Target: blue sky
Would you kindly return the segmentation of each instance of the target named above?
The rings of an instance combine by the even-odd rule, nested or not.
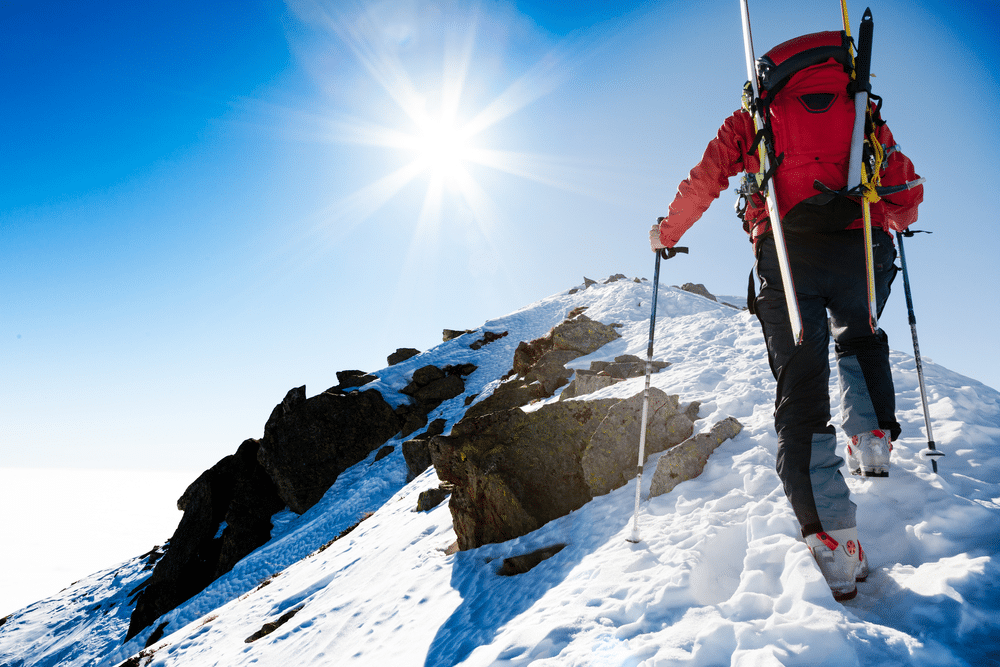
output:
[[[0,31],[8,52],[0,76],[9,101],[0,110],[5,131],[0,198],[0,323],[2,466],[205,468],[261,432],[269,412],[290,387],[306,384],[310,396],[336,384],[338,369],[379,370],[397,347],[431,348],[446,328],[472,328],[550,294],[616,273],[652,277],[652,256],[644,246],[646,231],[738,100],[745,73],[737,2],[575,3],[570,11],[547,2],[267,2],[82,3],[39,0],[0,6]],[[996,165],[1000,10],[996,2],[896,2],[875,3],[874,89],[885,98],[884,117],[929,184],[918,227],[935,233],[914,238],[907,245],[923,356],[995,387],[1000,386],[996,336]],[[665,283],[701,282],[717,294],[742,294],[753,259],[726,192],[684,239],[693,252],[664,266]],[[758,52],[799,33],[839,28],[839,2],[754,1],[750,3]],[[881,322],[896,350],[912,351],[900,283]],[[427,148],[442,120],[468,135],[447,154]],[[848,5],[856,27],[865,5]]]

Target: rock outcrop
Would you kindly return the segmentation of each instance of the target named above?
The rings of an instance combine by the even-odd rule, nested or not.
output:
[[[412,399],[411,403],[402,405],[396,408],[395,413],[401,421],[401,435],[405,437],[426,426],[429,413],[446,400],[459,396],[465,391],[465,383],[463,378],[477,370],[476,365],[471,364],[451,365],[441,368],[431,365],[419,368],[413,372],[411,382],[399,391]]]
[[[685,283],[679,288],[685,291],[704,297],[712,301],[718,302],[716,297],[708,291],[706,287],[702,284],[690,283]]]
[[[257,460],[259,440],[246,440],[234,454],[226,457],[195,480],[178,500],[178,507],[184,514],[166,549],[138,594],[126,638],[133,637],[159,617],[195,595],[220,576],[231,570],[236,563],[270,538],[272,516],[285,506],[275,486]]]
[[[635,455],[641,419],[642,393],[627,400],[607,399],[550,403],[528,413],[517,407],[459,421],[448,436],[435,436],[430,443],[431,456],[439,478],[453,487],[450,505],[460,550],[474,548],[486,543],[505,541],[537,529],[545,523],[582,506],[591,499],[623,485],[636,474]],[[694,429],[690,411],[680,409],[678,397],[669,397],[653,387],[650,399],[651,417],[647,426],[646,447],[649,454],[659,452],[688,438]]]
[[[349,467],[362,460],[400,430],[400,421],[389,404],[374,390],[352,392],[344,394],[326,392],[307,399],[304,386],[289,390],[283,401],[276,406],[266,424],[257,458],[278,488],[278,493],[291,510],[301,514],[318,502],[340,474]]]
[[[599,361],[591,362],[590,370],[576,369],[574,378],[566,388],[560,393],[559,400],[566,400],[594,392],[630,378],[644,376],[646,362],[635,355],[619,355],[613,362]],[[669,362],[654,360],[651,365],[651,370],[654,374],[669,366]]]
[[[592,353],[611,341],[621,337],[614,324],[609,325],[594,321],[583,314],[583,308],[568,314],[568,318],[552,329],[544,336],[528,342],[522,341],[515,350],[512,369],[508,373],[505,380],[486,398],[472,405],[465,414],[466,419],[529,404],[531,401],[552,396],[557,389],[569,383],[574,371],[565,367],[569,361]]]
[[[399,348],[387,357],[387,365],[392,366],[420,354],[420,350],[413,348]]]
[[[274,409],[264,428],[264,438],[245,441],[234,455],[227,456],[193,482],[177,502],[184,515],[150,577],[139,591],[126,638],[131,638],[162,615],[204,589],[208,584],[232,569],[237,562],[270,539],[272,527],[271,517],[286,506],[300,515],[316,503],[344,470],[364,459],[399,431],[400,420],[376,390],[347,392],[340,389],[369,378],[361,371],[338,372],[339,387],[307,399],[304,386],[292,389]]]
[[[402,444],[402,451],[407,467],[407,482],[411,481],[425,471],[432,463],[429,448],[429,442],[433,436],[443,434],[446,422],[442,419],[435,419],[428,427],[425,432],[407,441]]]

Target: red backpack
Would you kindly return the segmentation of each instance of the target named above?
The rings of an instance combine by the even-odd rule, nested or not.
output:
[[[773,138],[772,174],[779,209],[785,229],[792,232],[804,229],[843,229],[861,215],[860,205],[849,199],[830,194],[846,187],[855,110],[853,98],[849,39],[843,31],[827,31],[796,37],[773,48],[757,61],[761,109],[765,124],[764,132]],[[816,188],[817,182],[827,187],[823,190]]]

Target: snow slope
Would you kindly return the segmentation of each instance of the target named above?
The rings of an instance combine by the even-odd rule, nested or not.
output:
[[[738,417],[746,429],[715,451],[702,475],[651,501],[643,495],[640,544],[628,544],[635,481],[520,539],[447,555],[454,538],[447,502],[424,514],[414,511],[419,492],[439,484],[432,468],[407,485],[401,449],[375,463],[371,457],[343,474],[319,504],[300,517],[287,511],[276,515],[273,539],[202,593],[164,617],[166,634],[145,649],[152,627],[123,647],[129,592],[145,578],[140,558],[87,578],[59,594],[11,615],[0,628],[0,664],[14,666],[118,665],[141,651],[133,665],[585,665],[865,665],[1000,665],[1000,461],[1000,393],[924,360],[936,441],[944,456],[937,476],[920,452],[927,446],[913,357],[892,352],[903,438],[896,443],[889,479],[849,479],[873,573],[852,602],[835,603],[802,540],[773,468],[776,444],[771,422],[774,389],[758,324],[749,314],[676,289],[661,287],[655,356],[674,364],[652,378],[655,387],[703,403],[698,430],[728,416]],[[391,402],[415,369],[427,364],[477,363],[464,395],[445,403],[429,418],[444,417],[450,426],[461,416],[466,396],[485,392],[509,369],[516,343],[540,336],[581,304],[594,320],[622,323],[623,338],[570,365],[579,367],[627,353],[645,356],[651,284],[622,281],[548,298],[379,373],[379,387]],[[504,558],[558,543],[568,546],[527,573],[507,578],[496,573]],[[643,390],[640,377],[587,397],[631,396]],[[467,347],[486,330],[511,334],[475,352]],[[647,461],[647,486],[657,457]],[[371,511],[353,531],[334,539]],[[840,407],[834,390],[834,421]],[[271,633],[254,639],[270,623]]]

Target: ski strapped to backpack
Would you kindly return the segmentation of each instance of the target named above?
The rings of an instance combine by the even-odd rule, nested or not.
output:
[[[858,50],[854,65],[855,123],[851,141],[851,154],[847,187],[850,190],[859,190],[863,193],[862,200],[864,240],[865,244],[866,278],[870,327],[873,333],[878,332],[877,313],[877,297],[875,283],[873,249],[870,206],[877,198],[870,189],[869,174],[864,165],[865,127],[871,124],[872,116],[868,100],[870,89],[871,46],[873,35],[873,21],[870,8],[866,8],[859,30]],[[841,0],[845,35],[850,36],[850,28],[846,0]],[[878,161],[870,174],[877,181],[881,165],[880,150],[874,156]],[[872,132],[872,140],[867,144],[871,148],[882,148]]]
[[[776,190],[773,186],[768,187],[768,181],[781,161],[774,157],[773,139],[770,135],[759,103],[760,97],[758,86],[749,15],[748,0],[741,0],[741,15],[749,88],[744,94],[744,100],[753,119],[757,137],[754,142],[754,147],[749,153],[756,151],[759,157],[760,171],[756,179],[744,179],[744,188],[752,191],[745,198],[766,190],[765,200],[771,222],[788,315],[793,339],[797,345],[803,341],[803,325],[793,280],[779,212]]]

